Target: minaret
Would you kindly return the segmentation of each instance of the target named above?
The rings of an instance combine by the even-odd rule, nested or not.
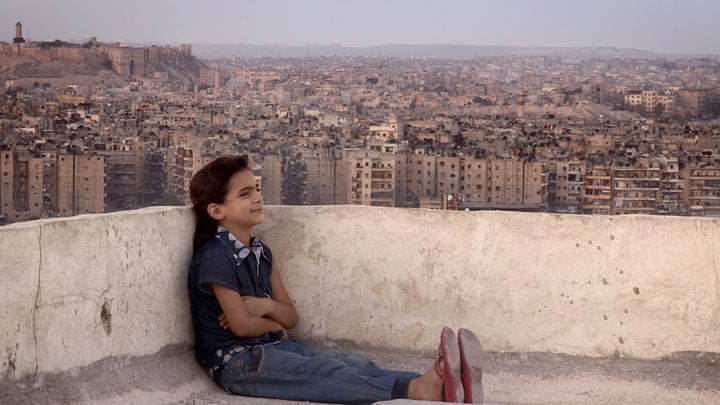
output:
[[[220,67],[219,58],[216,62],[214,72],[214,87],[216,92],[219,91],[220,86],[221,84]]]
[[[378,86],[382,85],[382,61],[380,52],[378,50],[377,64],[377,68],[378,74],[377,72],[378,82]]]
[[[24,43],[25,41],[23,37],[22,36],[22,24],[19,22],[16,23],[15,32],[15,38],[13,39],[13,43]]]
[[[517,104],[518,108],[517,111],[517,117],[520,118],[524,118],[525,114],[524,110],[526,93],[525,93],[524,89],[520,89],[522,90],[517,94]]]

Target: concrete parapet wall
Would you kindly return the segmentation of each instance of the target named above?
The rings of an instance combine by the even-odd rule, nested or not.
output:
[[[188,315],[189,306],[186,291],[186,271],[191,253],[191,236],[194,225],[191,211],[185,208],[154,208],[104,215],[85,215],[72,218],[34,221],[0,227],[0,247],[2,254],[0,265],[0,351],[2,379],[15,379],[36,373],[66,371],[111,356],[140,356],[156,352],[165,345],[190,342],[191,328]]]
[[[658,358],[674,352],[693,351],[720,352],[720,248],[715,235],[719,220],[704,218],[641,216],[612,217],[491,212],[457,212],[351,206],[296,207],[274,206],[266,208],[266,221],[255,233],[271,247],[287,287],[300,313],[301,323],[291,334],[310,339],[344,339],[371,346],[434,348],[441,326],[468,327],[477,333],[488,351],[549,352],[591,356],[619,355],[637,358]],[[0,286],[0,375],[3,380],[79,367],[110,356],[139,356],[155,353],[164,345],[193,343],[185,283],[190,256],[193,221],[191,209],[174,207],[30,222],[0,227]]]

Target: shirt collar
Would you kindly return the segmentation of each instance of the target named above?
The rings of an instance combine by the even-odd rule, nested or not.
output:
[[[241,242],[236,236],[220,225],[218,225],[216,232],[215,237],[229,244],[233,248],[234,252],[233,254],[239,259],[244,259],[250,254],[251,248],[257,260],[260,260],[264,252],[261,242],[251,233],[250,236],[250,247],[248,247]]]

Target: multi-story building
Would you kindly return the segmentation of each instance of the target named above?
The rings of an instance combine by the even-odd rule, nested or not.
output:
[[[583,212],[591,214],[611,214],[612,184],[612,167],[602,166],[586,167],[583,201]]]
[[[720,216],[720,167],[704,166],[689,169],[689,201],[690,215],[703,216]]]
[[[322,205],[347,204],[347,181],[345,173],[346,168],[341,158],[330,156],[328,157],[307,159],[307,185],[306,204],[311,205]]]
[[[6,222],[16,222],[50,216],[69,216],[81,214],[103,212],[105,199],[104,159],[100,156],[86,156],[63,153],[58,154],[47,152],[44,157],[35,157],[33,153],[25,149],[18,153],[3,150],[0,154],[0,218]]]
[[[519,159],[488,159],[488,202],[503,205],[533,205],[539,208],[546,204],[544,189],[546,181],[543,177],[544,170],[542,162],[530,162]]]
[[[272,205],[278,205],[282,203],[282,160],[281,156],[273,155],[261,155],[256,165],[252,167],[253,171],[261,178],[261,191],[265,204]]]
[[[130,140],[123,142],[116,142],[109,144],[105,150],[96,151],[105,157],[106,169],[106,208],[110,211],[126,209],[133,209],[157,203],[162,196],[164,177],[164,153],[148,143]]]
[[[18,148],[15,155],[14,160],[15,169],[13,179],[13,190],[14,194],[13,203],[13,211],[14,221],[40,218],[42,216],[43,200],[43,159],[35,157],[27,148]]]
[[[611,214],[644,214],[655,213],[657,208],[657,204],[661,199],[660,178],[660,168],[656,166],[637,165],[632,167],[613,167]]]
[[[392,207],[395,203],[395,155],[371,150],[345,150],[344,160],[346,169],[347,181],[347,203],[350,204]]]
[[[381,124],[369,126],[366,139],[369,141],[379,141],[386,142],[391,139],[393,139],[397,142],[404,140],[404,121],[396,117],[391,117]]]
[[[56,177],[57,181],[56,191],[52,197],[54,209],[58,216],[71,216],[80,214],[99,213],[104,211],[105,205],[105,162],[103,156],[97,155],[89,155],[59,154],[55,165],[57,173]]]
[[[430,205],[438,202],[437,181],[437,159],[435,155],[426,155],[422,149],[417,149],[415,153],[407,156],[406,171],[406,200],[416,202],[417,206],[425,206],[424,201],[430,201]]]
[[[679,162],[677,158],[665,159],[661,172],[661,179],[660,183],[661,189],[661,199],[657,207],[657,214],[682,215],[687,215],[688,211],[687,200],[688,202],[688,195],[685,182],[685,171],[679,169]]]
[[[486,159],[481,159],[473,157],[466,157],[462,163],[464,167],[464,175],[460,200],[467,202],[487,202],[490,189],[488,185],[488,164]]]
[[[624,99],[626,105],[631,106],[640,107],[646,112],[660,112],[664,115],[671,115],[676,111],[676,107],[678,103],[678,95],[676,92],[668,91],[659,92],[655,90],[644,90],[642,91],[633,91],[625,94]],[[658,111],[658,106],[661,106],[662,110]]]
[[[195,172],[202,167],[203,161],[198,150],[195,148],[187,146],[177,146],[174,150],[173,154],[168,156],[166,193],[177,198],[180,201],[190,202],[189,197],[190,181]]]
[[[236,72],[236,77],[241,80],[251,85],[260,84],[266,84],[274,81],[281,82],[287,80],[288,76],[287,72],[277,69],[263,68],[265,69],[238,69]]]
[[[453,196],[451,201],[459,201],[461,197],[460,195],[463,184],[462,176],[464,169],[461,158],[457,156],[437,156],[436,159],[437,175],[436,179],[437,185],[437,191],[441,200],[448,201],[442,197],[445,196],[451,195]]]
[[[165,150],[156,148],[145,144],[144,166],[142,186],[139,192],[139,201],[142,207],[156,204],[162,199],[163,195],[165,180]]]
[[[0,223],[5,223],[14,219],[14,206],[13,202],[14,198],[14,186],[15,166],[13,157],[14,153],[8,150],[0,151]]]
[[[569,161],[567,167],[567,198],[564,202],[568,213],[580,213],[582,210],[582,194],[584,190],[584,178],[585,166],[584,162],[576,161]]]

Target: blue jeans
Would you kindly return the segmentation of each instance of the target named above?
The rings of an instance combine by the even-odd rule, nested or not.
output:
[[[418,377],[418,373],[380,369],[368,357],[351,353],[336,353],[315,348],[297,341],[287,340],[279,343],[249,347],[236,354],[226,363],[220,379],[220,385],[225,391],[239,395],[291,400],[351,404],[370,404],[374,402],[392,399],[393,388],[397,380],[405,381],[405,388],[409,380]]]

